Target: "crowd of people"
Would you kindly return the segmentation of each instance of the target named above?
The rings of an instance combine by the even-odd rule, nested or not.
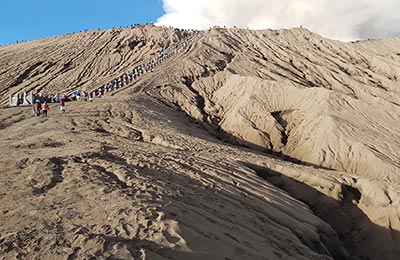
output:
[[[70,101],[93,101],[94,98],[100,98],[107,93],[121,88],[130,83],[145,73],[150,72],[158,65],[175,54],[179,53],[186,48],[196,35],[199,31],[188,30],[184,30],[182,35],[186,36],[182,42],[175,46],[166,48],[156,56],[146,61],[141,65],[136,67],[94,90],[90,91],[83,91],[77,90],[68,94],[53,94],[43,93],[32,96],[34,101],[33,106],[34,115],[46,117],[50,108],[48,103],[58,103],[60,106],[60,111],[64,112],[66,111],[65,102]]]
[[[188,46],[188,44],[198,32],[190,30],[183,30],[185,37],[184,41],[176,46],[167,48],[161,52],[155,57],[138,66],[114,79],[97,89],[87,94],[89,100],[95,97],[101,97],[106,93],[120,88],[128,84],[142,75],[148,72],[151,72],[158,65],[175,54],[179,53]]]
[[[34,115],[39,116],[47,117],[48,113],[48,112],[50,109],[50,108],[46,101],[42,103],[38,100],[37,99],[33,106],[33,111]]]
[[[33,105],[33,112],[35,116],[41,116],[46,117],[48,116],[48,112],[50,109],[50,107],[46,101],[45,100],[42,104],[40,101],[41,100],[36,100],[34,104]],[[62,98],[56,103],[59,103],[60,109],[60,111],[65,112],[66,110],[65,104],[65,100]]]

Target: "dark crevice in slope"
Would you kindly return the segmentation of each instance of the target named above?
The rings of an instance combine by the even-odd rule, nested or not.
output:
[[[246,162],[241,162],[246,166],[255,171],[257,175],[279,188],[287,192],[292,197],[305,203],[310,207],[314,214],[330,225],[336,232],[339,238],[326,236],[324,229],[319,231],[323,242],[328,248],[330,253],[336,260],[355,259],[372,260],[371,256],[366,255],[365,251],[361,249],[372,246],[369,242],[368,236],[373,236],[376,234],[372,232],[368,234],[364,233],[365,239],[360,239],[359,231],[362,224],[364,230],[382,230],[382,232],[395,232],[379,226],[369,220],[369,219],[357,205],[358,201],[361,199],[362,193],[357,188],[347,185],[342,185],[342,200],[338,201],[322,193],[311,186],[271,169]],[[340,251],[340,245],[339,241],[343,243],[348,252]],[[319,253],[320,247],[315,248],[311,248]]]
[[[227,61],[226,64],[227,65],[231,63],[235,56],[231,53],[223,52],[221,52],[225,57]]]
[[[306,87],[312,87],[316,86],[312,83],[308,84],[309,83],[304,83],[304,80],[302,79],[295,80],[295,79],[289,77],[284,75],[276,70],[270,69],[269,71],[273,74],[277,75],[283,78],[293,82],[299,85]]]
[[[66,72],[74,68],[71,66],[73,65],[73,61],[71,58],[71,60],[64,64],[62,68],[59,72],[58,74],[61,74]]]
[[[277,112],[272,112],[271,114],[274,118],[280,127],[281,129],[277,128],[280,130],[281,134],[281,142],[285,147],[287,144],[288,139],[287,130],[287,124],[286,120],[284,120],[282,116],[283,114],[283,112],[281,111],[275,111]]]
[[[128,48],[129,46],[130,50],[134,50],[136,47],[140,47],[145,45],[145,41],[143,40],[130,39],[128,43]]]
[[[393,105],[400,106],[400,103],[397,103],[393,101],[387,101],[389,102],[393,104]]]
[[[300,82],[302,82],[298,84],[300,84],[307,87],[316,87],[318,86],[314,83],[310,81],[305,78],[306,77],[304,73],[303,72],[303,76],[301,76],[297,74],[289,69],[277,63],[274,63],[275,66],[287,72]],[[289,78],[288,77],[283,75],[279,73],[282,77],[288,78],[289,80],[293,80]]]
[[[359,189],[356,188],[349,185],[344,185],[345,188],[343,194],[344,200],[347,200],[348,203],[351,203],[354,199],[358,204],[362,196],[362,194]]]
[[[189,77],[185,76],[184,78],[183,76],[183,82],[191,92],[195,94],[195,97],[196,105],[199,109],[201,111],[202,115],[203,116],[202,121],[205,122],[207,117],[207,113],[204,111],[205,105],[205,100],[204,98],[192,85],[194,81],[194,77]]]
[[[41,72],[43,72],[41,73],[48,71],[48,70],[58,64],[55,62],[49,62],[43,69]],[[39,74],[40,72],[38,72],[34,74],[31,76],[33,77]]]
[[[38,67],[44,63],[43,60],[32,65],[27,69],[19,76],[17,78],[8,88],[11,88],[16,86],[20,84],[27,78],[28,78],[29,74]]]
[[[346,94],[344,95],[348,95],[353,98],[358,99],[358,98],[354,89],[348,84],[344,82],[343,82],[339,79],[333,74],[331,74],[331,77],[339,83],[340,85],[345,87],[345,89],[347,89],[351,94],[344,92],[340,91],[340,92]],[[356,78],[355,80],[357,81]],[[360,83],[363,84],[365,83]],[[330,83],[329,85],[331,85]]]
[[[215,64],[219,71],[223,71],[227,66],[227,63],[223,60],[219,60],[215,62]]]
[[[224,71],[232,61],[234,57],[234,55],[229,53],[223,52],[219,52],[223,54],[226,60],[218,60],[215,62],[215,66],[216,66],[218,71]]]

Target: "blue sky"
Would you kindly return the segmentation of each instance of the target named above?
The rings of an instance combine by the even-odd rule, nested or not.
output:
[[[87,29],[106,29],[115,26],[125,26],[137,23],[141,23],[156,22],[158,18],[164,14],[161,0],[1,0],[0,5],[1,9],[0,14],[0,45],[12,43],[23,40],[29,40],[80,31]]]

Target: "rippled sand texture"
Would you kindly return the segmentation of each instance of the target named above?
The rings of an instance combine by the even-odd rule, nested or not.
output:
[[[147,27],[84,32],[0,47],[0,117],[0,255],[5,259],[291,259],[400,259],[400,82],[400,39],[396,38],[352,43],[344,43],[323,38],[305,29],[251,31],[238,29],[215,29],[197,34],[186,50],[176,54],[130,84],[91,102],[67,102],[64,114],[52,103],[48,118],[34,117],[30,107],[7,108],[9,95],[17,92],[30,91],[49,93],[94,90],[149,59],[166,48],[184,42],[184,34],[171,28]]]

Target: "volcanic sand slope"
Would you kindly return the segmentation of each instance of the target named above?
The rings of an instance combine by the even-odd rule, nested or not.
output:
[[[399,60],[395,52],[400,41],[396,39],[348,44],[327,40],[306,30],[256,31],[229,29],[203,32],[186,53],[176,55],[136,82],[114,95],[88,103],[67,103],[67,113],[61,114],[54,105],[48,118],[34,118],[29,108],[0,108],[1,157],[0,234],[0,252],[5,258],[48,259],[188,259],[396,259],[400,256],[399,185]],[[5,103],[10,93],[32,89],[48,92],[65,91],[74,84],[90,90],[144,61],[167,45],[182,38],[176,31],[153,27],[89,32],[0,47],[2,98]],[[140,38],[144,43],[136,49],[116,47]],[[62,70],[69,60],[75,65],[69,71]]]
[[[299,160],[333,169],[375,177],[377,170],[381,171],[379,178],[399,183],[400,177],[399,167],[400,135],[400,88],[397,80],[400,76],[400,59],[392,60],[390,56],[375,58],[368,52],[363,53],[352,45],[328,40],[302,29],[279,31],[215,30],[207,34],[198,42],[198,46],[183,61],[177,60],[168,73],[192,79],[188,84],[191,92],[202,100],[197,109],[185,105],[181,107],[200,121],[205,118],[215,118],[222,130],[252,144],[290,156]],[[173,100],[177,99],[177,93],[171,81],[172,89],[162,89],[161,93]],[[396,46],[400,47],[400,40],[392,40]],[[188,103],[183,96],[178,98],[185,99],[179,103]],[[179,91],[184,87],[178,84]]]
[[[26,91],[30,92],[53,93],[67,91],[71,92],[79,88],[90,90],[102,86],[121,74],[130,70],[156,55],[164,49],[177,43],[184,39],[184,35],[178,30],[155,27],[137,27],[130,29],[113,29],[102,31],[91,31],[48,38],[12,45],[0,47],[0,54],[2,58],[0,62],[0,79],[2,102],[7,101],[10,94]]]

